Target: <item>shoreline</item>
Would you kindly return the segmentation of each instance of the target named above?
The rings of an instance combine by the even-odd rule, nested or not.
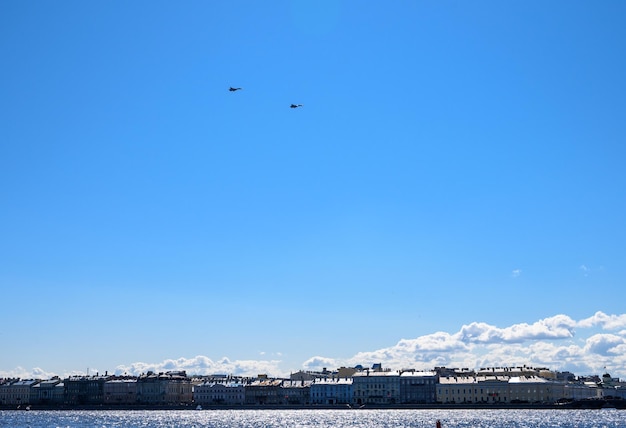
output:
[[[478,410],[489,409],[497,410],[516,409],[559,409],[568,410],[591,409],[626,409],[626,400],[614,400],[599,399],[595,400],[580,400],[562,404],[536,403],[509,403],[439,404],[435,403],[423,404],[375,405],[365,405],[361,407],[353,407],[347,404],[329,405],[222,405],[200,404],[201,408],[197,408],[197,404],[166,405],[118,404],[69,405],[61,404],[57,405],[47,404],[30,404],[25,406],[5,405],[0,405],[0,411],[25,411],[34,410],[57,411],[79,410],[94,411],[99,410],[106,411],[119,410],[123,411],[170,410],[204,411],[221,410],[357,410],[435,410],[439,409],[452,410],[456,409],[463,410],[469,410],[474,409]]]

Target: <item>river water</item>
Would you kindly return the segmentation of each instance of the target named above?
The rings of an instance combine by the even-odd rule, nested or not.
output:
[[[297,427],[324,428],[351,427],[372,428],[376,427],[393,428],[435,428],[437,419],[441,421],[442,428],[491,428],[495,427],[510,428],[626,428],[626,410],[607,409],[593,410],[496,410],[369,410],[347,410],[197,410],[85,411],[0,411],[0,427],[57,428],[159,428],[166,427],[201,428],[274,428]]]

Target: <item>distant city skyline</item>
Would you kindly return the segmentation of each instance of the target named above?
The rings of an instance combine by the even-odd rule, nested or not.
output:
[[[185,369],[192,371],[279,375],[302,369],[380,362],[387,367],[420,366],[544,365],[585,375],[607,372],[626,378],[626,314],[622,300],[626,278],[626,168],[625,1],[434,1],[280,0],[270,3],[247,0],[222,2],[145,0],[96,2],[7,0],[0,2],[0,162],[0,345],[0,376],[32,377],[75,373]]]

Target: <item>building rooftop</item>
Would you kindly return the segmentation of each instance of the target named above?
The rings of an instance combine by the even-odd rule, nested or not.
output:
[[[352,378],[340,378],[330,379],[326,378],[324,379],[316,379],[313,383],[316,385],[350,385],[354,382]]]
[[[437,374],[433,371],[405,371],[400,374],[401,377],[433,377]]]
[[[353,378],[366,377],[398,377],[400,372],[396,371],[361,371],[363,372],[358,372],[353,375]]]
[[[535,376],[514,376],[510,378],[509,383],[547,383],[550,382],[546,379],[541,377]]]

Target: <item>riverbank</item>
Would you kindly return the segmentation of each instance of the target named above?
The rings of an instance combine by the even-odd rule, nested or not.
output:
[[[433,403],[425,404],[410,404],[370,405],[354,406],[345,404],[333,405],[208,405],[187,404],[173,405],[121,404],[70,405],[66,404],[34,404],[17,406],[13,405],[0,405],[0,410],[14,410],[18,411],[39,410],[133,410],[139,411],[152,410],[192,410],[196,411],[225,410],[297,410],[301,409],[312,410],[332,410],[337,409],[341,410],[350,409],[356,410],[369,409],[383,410],[388,409],[398,410],[405,409],[441,409],[450,410],[459,409],[463,410],[480,409],[596,409],[607,408],[626,409],[626,400],[618,399],[589,399],[572,401],[564,403],[470,403],[448,404]]]

